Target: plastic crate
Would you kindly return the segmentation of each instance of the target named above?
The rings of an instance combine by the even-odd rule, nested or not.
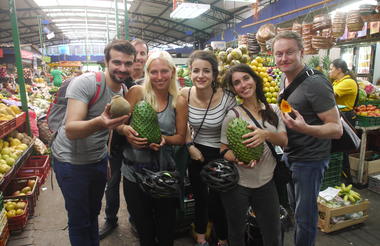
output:
[[[328,187],[333,187],[337,185],[340,185],[341,181],[341,177],[343,158],[343,153],[339,152],[335,152],[337,153],[331,153],[329,166],[325,172],[321,187],[321,191],[327,188]]]
[[[22,113],[18,115],[17,114],[15,125],[17,126],[15,126],[16,128],[23,124],[25,122],[26,118],[26,113],[24,112]]]
[[[38,180],[40,179],[36,176],[32,177],[22,178],[16,178],[10,182],[4,194],[4,199],[20,199],[27,200],[28,202],[29,210],[29,214],[31,217],[34,213],[34,208],[36,205],[37,197],[39,193]],[[34,180],[35,182],[30,194],[29,195],[25,195],[17,196],[11,195],[16,191],[20,190],[23,188],[27,186],[28,179],[29,180]]]
[[[0,135],[3,136],[4,134],[8,134],[12,129],[16,127],[16,118],[11,119],[13,120],[4,121],[0,121]]]
[[[24,211],[24,213],[20,215],[8,218],[8,226],[10,231],[12,232],[16,232],[21,231],[25,228],[28,218],[30,214],[29,208],[30,208],[28,200],[20,199],[11,199],[9,200],[22,201],[26,203],[26,205]]]
[[[18,177],[25,177],[38,176],[39,178],[39,186],[40,186],[45,183],[45,181],[50,169],[50,158],[47,154],[42,156],[31,156],[24,164],[19,170],[17,174]]]
[[[5,246],[7,243],[10,236],[10,231],[7,223],[0,235],[0,246]]]
[[[0,215],[0,234],[2,233],[4,229],[7,225],[8,221],[6,211],[5,209],[2,209]]]
[[[357,115],[356,120],[356,125],[359,126],[363,127],[378,126],[380,125],[380,117],[370,117]]]

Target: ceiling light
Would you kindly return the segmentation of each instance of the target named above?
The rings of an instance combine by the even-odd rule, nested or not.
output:
[[[170,18],[183,19],[188,19],[195,18],[202,14],[210,9],[210,4],[206,4],[188,3],[182,3],[177,6],[174,11],[170,14]]]

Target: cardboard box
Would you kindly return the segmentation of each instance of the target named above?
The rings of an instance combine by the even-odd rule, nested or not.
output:
[[[358,204],[346,206],[335,208],[330,208],[324,205],[325,204],[318,203],[319,216],[318,221],[318,226],[322,231],[327,233],[335,231],[357,224],[362,223],[368,219],[368,213],[369,201],[365,200]],[[355,219],[351,219],[339,222],[335,224],[331,224],[331,218],[336,216],[340,216],[357,212],[363,211],[363,217]]]
[[[378,173],[380,173],[380,159],[372,161],[364,161],[364,165],[363,176],[362,184],[367,184],[368,182],[368,175]],[[357,183],[358,172],[359,166],[359,160],[360,156],[359,152],[354,154],[350,154],[349,156],[349,160],[351,172],[352,177],[354,182]],[[367,158],[371,156],[371,155],[376,152],[371,151],[367,151],[365,154],[365,158]]]

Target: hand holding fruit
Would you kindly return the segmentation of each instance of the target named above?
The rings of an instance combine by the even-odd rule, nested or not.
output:
[[[113,129],[120,125],[125,123],[128,119],[130,115],[123,115],[119,117],[113,119],[111,118],[110,109],[110,104],[108,104],[103,112],[100,116],[101,121],[104,128]]]
[[[127,140],[133,147],[138,148],[144,148],[146,147],[148,143],[148,139],[139,137],[139,136],[138,132],[134,130],[131,126],[127,125],[124,125],[122,128],[123,135],[125,135],[127,139]]]
[[[154,151],[158,151],[160,148],[161,147],[164,145],[165,145],[166,142],[164,136],[161,136],[161,140],[160,144],[155,143],[151,143],[149,144],[149,148],[153,149]]]
[[[306,127],[307,124],[306,123],[303,117],[298,111],[293,108],[292,110],[292,114],[293,112],[295,116],[293,119],[289,114],[290,113],[282,113],[282,118],[287,127],[291,129],[302,133]]]
[[[254,148],[265,142],[268,133],[267,131],[256,127],[257,126],[250,125],[246,127],[251,130],[252,130],[252,132],[245,134],[241,137],[248,140],[243,141],[243,145],[244,144],[249,148]]]

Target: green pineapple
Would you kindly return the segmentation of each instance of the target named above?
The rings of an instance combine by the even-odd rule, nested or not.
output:
[[[227,131],[227,136],[228,144],[229,148],[233,151],[237,159],[247,164],[254,160],[259,160],[263,152],[264,146],[265,145],[261,144],[257,147],[253,148],[248,148],[242,143],[244,140],[242,136],[252,131],[246,127],[249,125],[245,120],[239,118],[235,118],[228,124]]]
[[[140,101],[134,106],[134,110],[132,116],[131,124],[132,128],[138,132],[140,137],[147,138],[149,143],[160,143],[161,139],[161,134],[156,111],[153,108],[150,104],[144,101]]]

